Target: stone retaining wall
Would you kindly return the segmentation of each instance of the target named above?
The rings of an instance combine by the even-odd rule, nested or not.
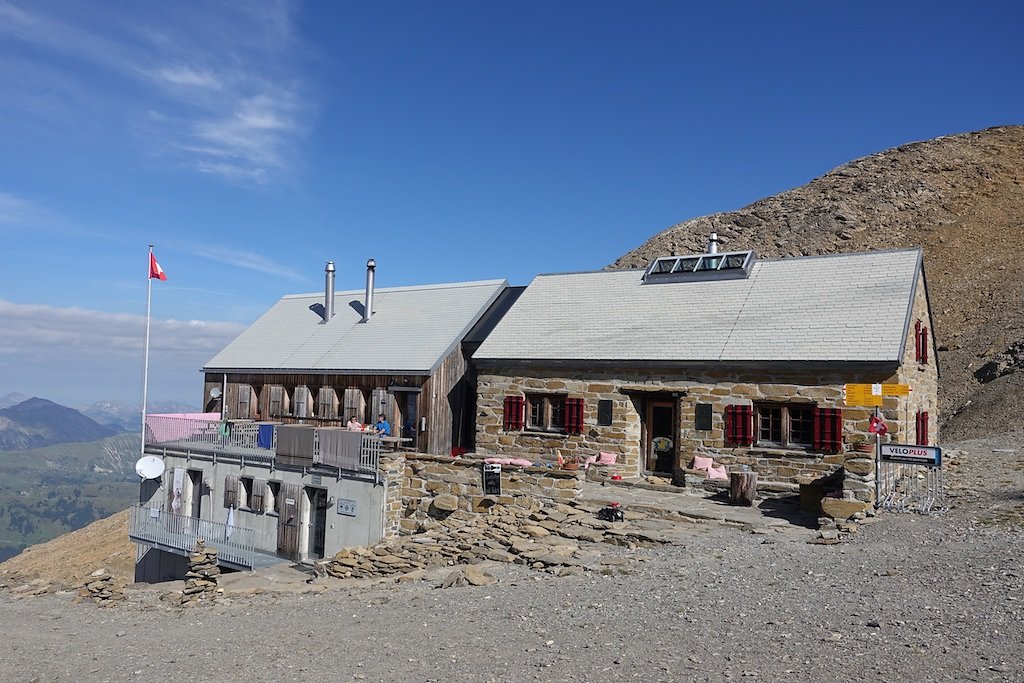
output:
[[[416,454],[397,456],[405,463],[398,516],[393,515],[389,495],[388,525],[397,526],[403,534],[420,530],[423,521],[436,517],[443,517],[457,510],[481,512],[496,504],[536,510],[542,501],[566,502],[577,498],[581,492],[582,470],[572,472],[544,467],[514,468],[503,466],[501,477],[502,494],[498,496],[484,495],[482,483],[482,458],[457,458]]]

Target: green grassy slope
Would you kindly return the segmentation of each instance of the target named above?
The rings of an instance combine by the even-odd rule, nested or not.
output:
[[[134,471],[134,464],[139,456],[139,436],[135,434],[122,434],[94,442],[62,444],[32,450],[0,452],[0,563],[28,546],[43,542],[124,509],[137,500],[140,482]]]

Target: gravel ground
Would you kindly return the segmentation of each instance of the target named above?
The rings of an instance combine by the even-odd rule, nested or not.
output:
[[[317,594],[235,596],[222,605],[185,610],[165,609],[155,592],[136,595],[127,605],[103,609],[58,594],[25,599],[0,591],[0,670],[4,681],[167,681],[357,680],[378,681],[697,681],[747,680],[1024,681],[1024,535],[1020,526],[1024,504],[1024,460],[1013,437],[963,443],[960,455],[948,450],[947,476],[954,509],[942,516],[882,513],[838,545],[809,545],[814,532],[798,527],[758,534],[711,524],[680,524],[676,544],[647,549],[603,548],[605,556],[623,561],[603,571],[559,578],[504,564],[492,570],[501,580],[493,586],[436,589],[433,582],[330,590]]]

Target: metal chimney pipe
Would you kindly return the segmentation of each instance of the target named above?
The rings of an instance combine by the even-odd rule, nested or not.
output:
[[[366,287],[364,305],[364,314],[362,322],[367,322],[373,314],[373,297],[374,289],[375,265],[375,260],[371,258],[367,262]]]
[[[324,322],[327,322],[333,318],[334,314],[335,292],[335,266],[333,261],[327,261],[325,268],[325,285],[324,308]]]
[[[716,232],[710,233],[707,249],[707,254],[718,254],[718,245],[719,241],[720,241]]]

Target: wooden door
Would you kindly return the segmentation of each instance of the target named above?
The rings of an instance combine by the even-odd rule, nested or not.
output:
[[[676,464],[676,425],[674,405],[672,402],[650,401],[647,405],[645,425],[645,445],[646,457],[645,468],[650,471],[667,474],[672,474]]]
[[[300,526],[301,519],[300,515],[301,487],[295,484],[282,484],[278,508],[279,512],[278,527],[277,555],[297,561],[301,559],[299,546]]]

